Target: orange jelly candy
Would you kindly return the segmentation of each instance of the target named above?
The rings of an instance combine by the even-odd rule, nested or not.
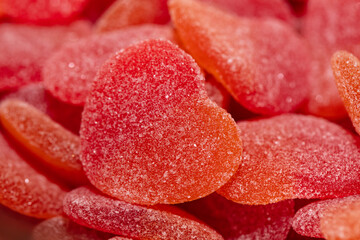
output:
[[[66,192],[58,185],[56,183],[52,182],[32,167],[13,150],[4,137],[0,133],[0,203],[9,208],[24,215],[40,218],[48,218],[62,214],[62,201]]]
[[[167,0],[116,0],[110,7],[99,19],[96,24],[96,30],[99,32],[104,32],[111,31],[125,27],[133,25],[137,25],[147,23],[164,24],[169,22],[170,18],[167,7]]]
[[[360,175],[358,170],[360,166],[360,138],[337,125],[321,118],[292,114],[286,114],[275,117],[248,121],[238,122],[244,146],[243,160],[236,175],[222,188],[217,192],[230,200],[244,204],[263,204],[274,203],[286,199],[293,199],[298,198],[309,199],[342,197],[360,193]]]
[[[192,0],[172,0],[169,4],[171,16],[178,34],[184,46],[201,66],[223,84],[236,100],[249,110],[258,113],[270,115],[293,111],[304,101],[308,93],[308,73],[310,61],[309,53],[305,43],[289,25],[274,19],[253,19],[237,17],[200,2]]]
[[[160,203],[174,204],[189,201],[203,197],[215,191],[228,181],[236,171],[241,161],[242,145],[236,124],[229,114],[209,99],[205,89],[205,81],[199,67],[191,57],[171,42],[162,40],[149,40],[125,49],[119,52],[104,64],[93,83],[91,91],[84,109],[81,130],[81,160],[91,183],[103,192],[112,196],[128,202],[149,205]]]
[[[79,158],[80,146],[80,138],[53,121],[46,115],[32,106],[24,102],[17,100],[6,100],[0,104],[0,120],[5,129],[22,145],[48,165],[54,167],[61,176],[66,177],[69,182],[80,185],[87,183],[87,179],[82,169],[82,166]]]
[[[348,113],[357,132],[360,134],[360,63],[359,59],[350,53],[343,51],[335,53],[332,59],[332,66],[338,90]]]

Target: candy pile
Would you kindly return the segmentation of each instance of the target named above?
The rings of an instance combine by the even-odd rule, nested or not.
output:
[[[254,240],[328,239],[360,240],[360,84],[360,45],[360,0],[105,0],[0,0],[0,129],[0,239],[65,240],[183,239]]]

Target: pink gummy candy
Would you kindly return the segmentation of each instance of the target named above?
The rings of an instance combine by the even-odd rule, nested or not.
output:
[[[179,203],[196,199],[212,193],[228,181],[238,168],[241,158],[242,146],[236,124],[229,114],[209,99],[206,93],[204,78],[194,60],[171,42],[160,40],[149,40],[119,52],[105,63],[99,72],[94,82],[84,110],[81,129],[81,159],[86,173],[93,185],[105,193],[125,201],[142,204]]]
[[[106,34],[94,35],[76,42],[65,45],[48,60],[43,70],[44,82],[45,88],[51,92],[54,96],[64,102],[79,105],[84,105],[89,91],[97,72],[103,63],[111,56],[120,50],[138,42],[149,39],[157,38],[173,40],[173,33],[171,28],[167,26],[147,25],[143,25],[113,32]]]
[[[343,51],[335,53],[332,59],[332,66],[338,90],[353,124],[357,132],[360,133],[360,106],[359,102],[360,98],[360,60],[350,53]]]
[[[25,215],[40,218],[47,218],[62,214],[62,200],[66,192],[60,188],[60,186],[49,180],[44,176],[33,168],[15,152],[2,135],[0,135],[0,202],[1,204],[10,208],[15,211]]]
[[[272,18],[276,18],[284,21],[288,23],[292,24],[294,19],[291,13],[291,10],[284,0],[274,0],[270,1],[266,0],[201,0],[201,1],[212,4],[218,7],[231,12],[237,15],[245,17],[251,17]]]
[[[75,40],[82,36],[87,35],[90,29],[88,24],[84,22],[73,23],[70,27],[63,26],[47,27],[31,26],[7,24],[1,24],[0,29],[0,45],[2,49],[0,56],[0,91],[16,88],[29,83],[42,81],[41,68],[45,61],[53,51],[66,41]]]
[[[340,118],[346,116],[346,112],[343,105],[336,88],[334,78],[331,70],[330,61],[332,54],[338,50],[347,50],[353,52],[356,56],[360,57],[360,30],[360,5],[358,0],[315,0],[309,2],[308,10],[304,22],[304,36],[309,41],[314,59],[311,76],[311,89],[309,102],[307,104],[307,112],[317,115],[329,118]]]
[[[50,239],[55,240],[106,240],[112,235],[106,233],[102,233],[92,229],[87,228],[77,224],[65,217],[58,216],[44,221],[34,228],[32,235],[32,240],[46,240]]]
[[[288,200],[273,204],[261,206],[251,206],[238,204],[228,200],[215,193],[204,198],[191,202],[180,205],[180,207],[197,217],[219,232],[227,240],[233,239],[242,240],[250,239],[267,240],[285,240],[290,229],[291,225],[291,220],[294,214],[294,204],[293,200]]]
[[[45,113],[52,119],[60,124],[67,129],[78,135],[79,133],[81,118],[83,107],[79,106],[70,105],[56,99],[43,88],[43,83],[33,83],[22,87],[16,91],[11,93],[4,96],[3,99],[18,99],[28,103],[35,107],[39,110]]]
[[[298,233],[305,236],[313,237],[324,238],[324,235],[322,231],[323,227],[328,228],[327,224],[334,220],[334,216],[335,212],[340,210],[344,212],[348,215],[346,220],[350,220],[352,214],[348,211],[351,207],[356,205],[360,206],[360,195],[356,195],[343,198],[334,199],[315,202],[308,205],[300,209],[295,215],[292,224],[293,229]],[[328,229],[325,231],[330,232],[337,232],[339,238],[326,238],[329,239],[350,239],[350,238],[340,237],[343,231],[351,229],[350,225],[346,223],[347,221],[343,221],[343,226],[340,225],[340,221],[336,224],[331,224],[330,226],[332,230]],[[353,234],[360,233],[359,231],[354,228],[353,230]],[[357,208],[357,213],[360,213],[360,207]],[[360,224],[359,219],[357,215],[357,224]],[[351,238],[352,239],[358,239],[360,235],[358,235],[358,238]],[[341,220],[339,215],[337,220]]]
[[[178,34],[184,46],[201,66],[223,84],[236,100],[250,110],[258,113],[271,115],[295,110],[305,99],[308,93],[308,73],[310,60],[308,51],[304,42],[291,27],[279,21],[272,19],[263,20],[257,19],[240,18],[219,10],[209,5],[192,0],[173,0],[169,2],[171,16]]]
[[[285,199],[306,198],[304,199],[341,197],[360,193],[360,176],[359,172],[360,164],[359,138],[341,127],[324,119],[308,116],[289,114],[273,117],[274,118],[238,122],[244,146],[243,161],[236,175],[222,188],[217,192],[231,200],[244,204],[265,204],[277,202]]]
[[[99,194],[87,188],[83,187],[69,192],[64,199],[64,212],[74,221],[81,225],[102,231],[138,239],[208,239],[223,239],[219,234],[204,224],[186,217],[169,212],[168,209],[174,209],[175,212],[181,212],[180,210],[170,206],[159,206],[152,208],[126,203],[122,201],[113,199]]]
[[[209,75],[205,77],[207,78],[206,79],[205,86],[208,97],[219,106],[225,109],[227,109],[229,105],[230,101],[230,96],[226,89],[218,82],[215,80],[213,76]]]
[[[52,24],[67,23],[75,19],[81,12],[85,7],[88,1],[89,0],[63,0],[59,1],[47,0],[3,0],[0,4],[1,9],[5,15],[9,17],[12,21],[25,23],[40,24],[48,25]]]

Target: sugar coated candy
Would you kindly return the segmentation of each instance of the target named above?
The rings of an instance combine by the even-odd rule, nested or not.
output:
[[[108,240],[130,240],[132,239],[128,238],[116,236],[117,237],[114,237]]]
[[[292,24],[294,19],[291,13],[291,10],[284,0],[274,0],[270,1],[266,0],[200,0],[204,2],[210,3],[218,7],[231,12],[237,15],[247,17],[275,18],[282,20],[288,23]]]
[[[331,240],[356,240],[360,239],[360,198],[358,195],[356,200],[346,198],[342,204],[338,204],[324,211],[324,215],[320,223],[321,230],[326,239]]]
[[[25,23],[40,24],[48,25],[51,24],[67,23],[76,18],[86,6],[88,0],[63,0],[59,1],[47,0],[2,0],[1,6],[2,6],[4,14],[9,17],[12,21]]]
[[[221,234],[227,240],[285,240],[291,227],[291,220],[294,214],[294,200],[287,200],[277,203],[260,206],[256,206],[242,205],[228,200],[215,193],[204,198],[179,205],[181,208],[187,211],[206,223]]]
[[[2,100],[11,99],[17,99],[28,103],[35,107],[47,115],[52,119],[67,129],[74,133],[78,135],[79,133],[81,119],[81,115],[83,110],[83,106],[77,106],[65,103],[53,97],[50,93],[45,90],[42,82],[29,84],[20,88],[16,91],[10,93],[3,96]]]
[[[124,48],[141,41],[155,38],[173,40],[173,33],[171,28],[167,26],[147,25],[143,25],[120,30],[105,34],[97,35],[93,35],[79,41],[65,45],[50,58],[45,65],[43,72],[45,88],[51,92],[54,96],[64,102],[79,105],[84,105],[90,88],[98,70],[107,59],[118,51]]]
[[[79,155],[80,149],[80,138],[67,130],[52,120],[45,114],[25,102],[13,99],[4,101],[0,105],[0,121],[6,130],[15,139],[23,146],[49,166],[54,167],[61,176],[71,183],[79,185],[83,185],[88,182],[82,168]]]
[[[105,193],[125,201],[142,204],[179,203],[196,199],[212,193],[228,181],[238,168],[241,158],[242,146],[236,124],[229,114],[209,99],[206,93],[204,78],[194,60],[171,42],[162,40],[149,40],[120,51],[103,65],[96,78],[84,109],[81,130],[81,159],[86,173],[92,184]]]
[[[226,89],[210,75],[209,74],[206,78],[205,86],[208,97],[219,106],[225,109],[227,109],[229,105],[230,101],[230,96]]]
[[[360,174],[358,170],[360,166],[360,159],[359,138],[346,130],[335,124],[321,118],[292,114],[286,114],[270,118],[238,122],[244,146],[243,160],[236,175],[222,188],[217,192],[231,200],[244,204],[265,204],[277,202],[286,199],[293,199],[297,198],[304,199],[317,199],[341,197],[360,193]]]
[[[42,81],[41,68],[45,61],[54,50],[65,42],[77,39],[88,34],[90,29],[88,24],[84,22],[79,22],[66,26],[43,27],[37,26],[28,26],[24,25],[4,24],[0,24],[0,45],[2,49],[0,56],[0,91],[16,88],[32,82],[38,82]]]
[[[360,102],[359,104],[360,96],[360,60],[350,53],[344,51],[340,51],[335,53],[332,59],[332,66],[334,73],[338,90],[350,117],[357,132],[360,133]]]
[[[65,192],[59,185],[49,180],[39,172],[33,168],[13,150],[4,137],[0,134],[0,203],[15,211],[25,215],[40,218],[48,218],[62,214],[62,202]]]
[[[173,207],[175,212],[181,212],[181,210],[171,206],[163,206],[159,205],[151,208],[143,206],[135,205],[101,195],[88,188],[82,187],[69,192],[64,199],[64,212],[74,221],[84,226],[119,235],[139,239],[205,239],[209,240],[216,239],[224,239],[217,232],[204,224],[180,215],[167,211]]]
[[[314,0],[309,1],[307,13],[304,19],[303,35],[309,43],[313,57],[311,76],[309,101],[306,105],[306,111],[312,114],[332,119],[341,118],[346,116],[346,111],[336,88],[334,77],[331,70],[331,57],[334,52],[338,50],[345,50],[350,51],[359,57],[360,55],[360,30],[360,5],[358,0]]]
[[[304,42],[291,27],[280,21],[272,19],[263,20],[257,19],[240,18],[219,10],[209,5],[193,0],[173,0],[169,2],[170,12],[177,32],[184,46],[201,66],[223,84],[233,97],[245,107],[254,112],[269,115],[293,111],[303,102],[308,93],[308,72],[310,60],[308,51]]]
[[[332,232],[335,231],[342,235],[341,231],[351,229],[351,222],[354,223],[360,224],[358,216],[356,218],[352,218],[352,215],[349,210],[353,209],[352,210],[359,215],[360,209],[358,206],[357,210],[352,208],[352,206],[359,205],[360,201],[360,195],[348,196],[350,197],[341,198],[319,201],[309,204],[297,211],[294,217],[292,224],[293,229],[298,233],[304,236],[324,238],[324,233],[322,230],[323,227],[327,228],[331,226],[332,230],[328,229]],[[348,238],[342,237],[334,238],[325,238],[328,239],[359,239],[360,235],[358,235],[358,238]],[[341,214],[339,210],[344,213],[343,217],[347,218],[347,220],[341,219]],[[339,224],[333,224],[334,222],[330,224],[331,221],[337,221],[337,219]],[[335,218],[335,214],[340,214]],[[354,234],[357,229],[353,229]],[[356,234],[360,233],[358,230]],[[340,225],[341,221],[343,225]]]
[[[167,7],[167,0],[116,0],[110,7],[99,19],[96,24],[96,31],[100,32],[104,32],[111,31],[129,26],[150,23],[161,24],[165,24],[169,22],[170,18]]]
[[[47,240],[50,238],[53,240],[107,240],[111,235],[87,228],[77,224],[69,219],[61,216],[58,216],[44,221],[35,227],[32,234],[33,240]]]

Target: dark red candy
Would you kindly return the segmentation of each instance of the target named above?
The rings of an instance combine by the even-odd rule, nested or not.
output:
[[[215,193],[204,198],[187,203],[181,204],[180,207],[197,217],[219,232],[226,240],[235,239],[251,239],[274,240],[285,240],[291,227],[291,220],[294,214],[294,204],[293,200],[287,200],[282,202],[260,206],[256,206],[242,205],[228,200]]]
[[[83,22],[79,22],[68,26],[62,26],[46,27],[19,25],[7,24],[0,24],[0,45],[2,49],[0,56],[0,91],[16,88],[29,83],[42,81],[41,69],[46,59],[60,46],[67,41],[76,40],[80,37],[88,34],[90,29],[88,23]]]
[[[49,59],[44,67],[43,74],[45,88],[51,92],[54,96],[64,102],[79,105],[84,105],[92,83],[98,71],[103,63],[111,56],[122,49],[144,40],[153,39],[164,39],[173,40],[173,32],[171,28],[167,26],[147,25],[143,25],[120,30],[106,34],[94,35],[76,42],[67,44],[58,51]]]
[[[64,200],[64,212],[74,221],[81,225],[102,231],[138,239],[190,239],[219,240],[223,239],[219,234],[204,224],[194,220],[169,212],[168,209],[175,209],[174,212],[181,212],[181,210],[171,206],[155,206],[152,208],[138,205],[134,205],[99,194],[87,188],[83,187],[74,190],[67,194]]]

